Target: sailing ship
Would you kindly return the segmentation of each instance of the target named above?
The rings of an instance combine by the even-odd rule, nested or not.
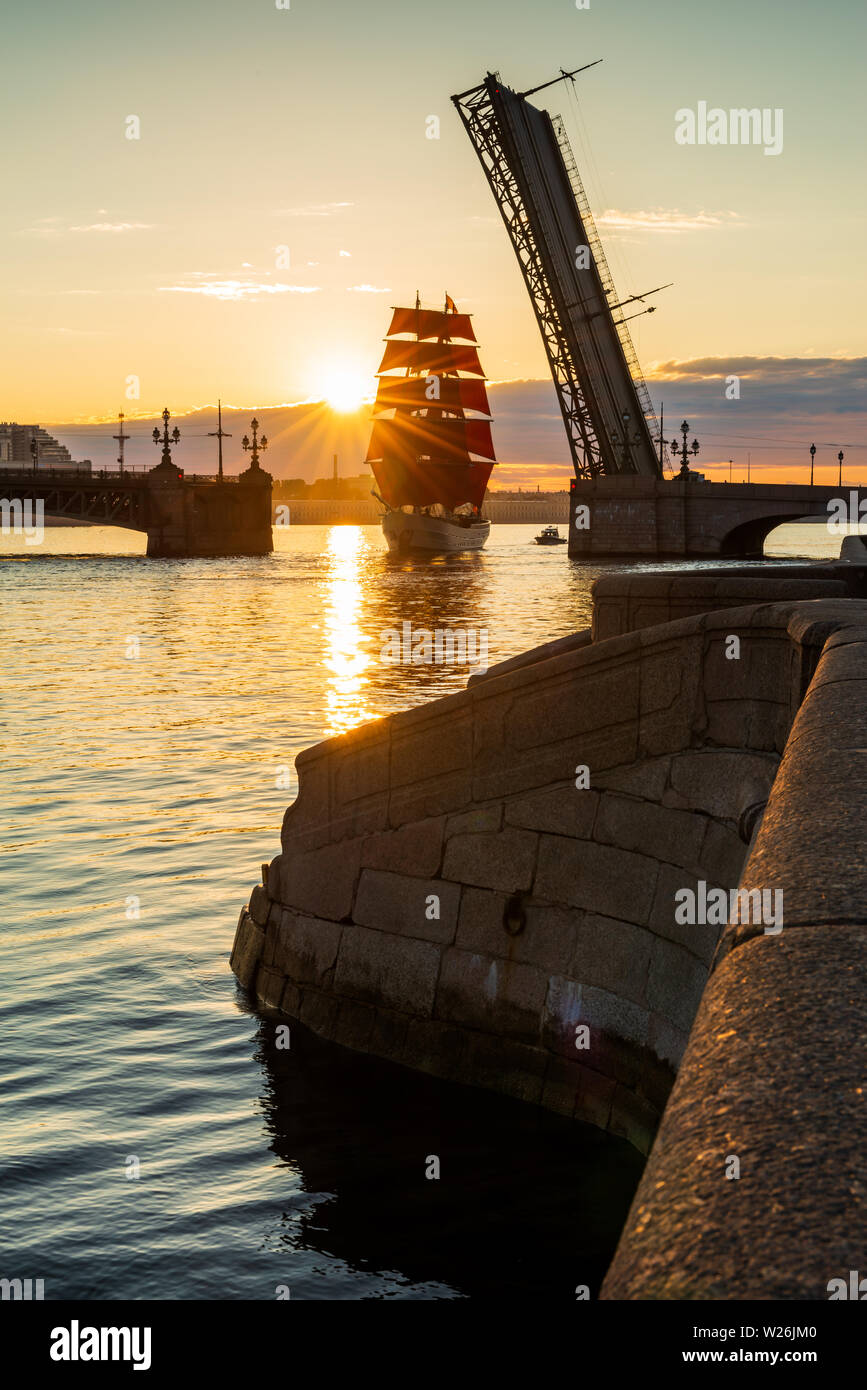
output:
[[[394,307],[379,373],[371,437],[366,461],[371,467],[379,490],[372,493],[386,507],[381,523],[390,551],[446,552],[482,549],[490,533],[490,522],[480,514],[491,471],[496,462],[491,435],[491,419],[483,373],[469,314],[461,313],[447,294],[443,310],[422,309],[418,295],[414,308]]]

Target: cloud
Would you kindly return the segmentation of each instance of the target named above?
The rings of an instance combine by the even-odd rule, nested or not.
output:
[[[296,208],[278,209],[275,215],[290,217],[328,217],[345,208],[355,206],[352,202],[342,201],[308,205]]]
[[[354,292],[376,294],[386,294],[391,292],[389,287],[380,288],[366,283],[347,287],[348,292]]]
[[[612,232],[629,231],[648,231],[653,233],[676,234],[687,231],[700,231],[732,225],[744,226],[736,214],[731,212],[719,213],[707,213],[703,211],[693,214],[682,213],[677,209],[670,210],[660,209],[630,212],[617,209],[609,209],[595,218],[596,223]]]
[[[254,298],[264,294],[310,294],[318,292],[319,287],[309,287],[276,283],[272,284],[252,281],[226,280],[217,280],[206,284],[182,286],[161,286],[159,292],[168,292],[198,294],[223,300],[232,300],[236,301]]]
[[[90,224],[69,226],[68,231],[77,233],[84,232],[111,233],[121,233],[136,230],[152,229],[153,224],[125,222],[117,223],[102,222]]]
[[[34,226],[22,229],[22,234],[45,239],[57,239],[69,233],[79,234],[83,233],[112,234],[119,234],[137,230],[151,229],[155,225],[136,222],[99,222],[88,224],[76,224],[63,227],[55,225],[60,219],[54,218],[45,218],[38,221]]]
[[[347,258],[351,258],[351,253],[345,250],[339,250],[339,257]]]

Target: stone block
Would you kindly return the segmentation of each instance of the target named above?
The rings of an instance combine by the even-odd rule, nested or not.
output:
[[[642,1047],[646,1046],[649,1033],[649,1013],[647,1009],[609,990],[594,986],[583,986],[581,998],[582,1022],[589,1024],[592,1034],[598,1032]]]
[[[785,748],[792,720],[790,708],[786,705],[762,701],[754,701],[749,715],[747,741],[751,750],[781,753]]]
[[[230,967],[243,989],[251,989],[265,948],[265,930],[256,923],[244,908],[240,916],[230,960]]]
[[[291,980],[287,980],[284,988],[279,1007],[281,1011],[294,1018],[299,1018],[302,998],[302,992]]]
[[[390,723],[386,720],[379,720],[347,732],[335,741],[333,753],[329,761],[331,780],[331,815],[340,817],[352,803],[386,793],[389,787]]]
[[[345,998],[340,1000],[340,1005],[333,1033],[333,1040],[339,1044],[358,1051],[366,1051],[373,1031],[376,1011],[373,1006],[354,1000]]]
[[[756,701],[717,699],[706,701],[705,711],[706,721],[703,733],[703,740],[707,744],[729,749],[749,748],[749,718]]]
[[[648,1154],[652,1146],[659,1122],[659,1113],[651,1103],[634,1093],[630,1088],[618,1083],[612,1099],[611,1110],[608,1126],[609,1131],[626,1139],[642,1154]]]
[[[677,944],[687,950],[698,960],[709,966],[725,926],[708,923],[686,923],[675,920],[678,906],[677,892],[686,889],[697,893],[698,877],[679,868],[663,865],[660,870],[654,902],[649,924],[650,931],[656,936]],[[709,876],[704,880],[712,886],[721,886],[727,888],[734,885],[716,884]]]
[[[634,652],[611,653],[608,661],[598,659],[600,649],[590,647],[574,653],[575,669],[560,678],[537,679],[525,692],[517,693],[504,722],[505,743],[517,750],[578,738],[607,726],[634,721],[638,716],[639,671]],[[606,653],[627,639],[618,638],[605,646]]]
[[[452,881],[485,888],[498,888],[507,892],[529,889],[532,882],[536,858],[537,836],[529,831],[510,828],[494,834],[482,833],[455,835],[447,842],[443,865],[443,877]]]
[[[583,1023],[589,1022],[583,1016],[582,999],[583,988],[580,982],[566,976],[552,975],[549,979],[542,1020],[542,1043],[551,1052],[573,1060],[576,1055],[576,1029]]]
[[[257,924],[263,927],[267,925],[271,901],[265,888],[261,884],[254,887],[250,896],[249,911],[250,915]]]
[[[348,841],[309,851],[284,851],[280,901],[287,907],[322,918],[338,921],[349,918],[360,867],[360,841]]]
[[[598,986],[635,1003],[644,1001],[652,938],[646,928],[600,915],[586,914],[577,924],[575,951],[569,963],[569,975],[584,985]]]
[[[445,831],[446,840],[456,835],[495,833],[499,831],[502,825],[503,813],[502,803],[496,803],[480,806],[447,818]]]
[[[399,827],[408,823],[434,817],[466,807],[472,800],[472,774],[468,763],[463,770],[414,781],[392,790],[389,802],[389,824],[393,827]]]
[[[326,987],[329,976],[335,965],[343,927],[338,924],[318,918],[303,916],[284,908],[280,926],[273,933],[275,941],[273,963],[286,977],[300,984],[310,984],[320,988]]]
[[[509,800],[505,804],[505,818],[507,825],[568,836],[578,839],[588,839],[591,835],[599,798],[597,793],[589,788],[576,788],[573,774],[572,780],[566,785],[549,786]]]
[[[644,856],[593,842],[576,842],[559,836],[541,835],[533,895],[549,902],[559,902],[619,919],[645,923],[650,915],[658,871],[657,862]]]
[[[435,945],[421,940],[397,938],[389,934],[354,925],[343,933],[337,962],[334,985],[335,993],[414,1015],[430,1016],[432,1012],[440,960],[440,951]]]
[[[468,1045],[465,1063],[465,1078],[471,1084],[475,1084],[535,1105],[541,1100],[548,1057],[541,1049],[508,1039],[478,1033],[468,1034]]]
[[[507,960],[498,960],[452,948],[444,953],[436,995],[435,1014],[438,1019],[531,1042],[538,1042],[542,1014],[548,986],[547,975],[536,967]]]
[[[258,1000],[267,1007],[279,1009],[284,991],[286,980],[284,975],[277,969],[260,964],[256,973],[254,992]]]
[[[463,890],[455,945],[466,951],[532,964],[547,972],[561,973],[566,971],[573,956],[580,913],[574,910],[540,903],[528,898],[524,900],[526,927],[518,936],[511,936],[502,924],[508,895],[470,887]]]
[[[437,701],[432,705],[424,705],[392,716],[389,722],[391,727],[391,750],[390,784],[393,790],[417,783],[422,774],[428,778],[470,769],[472,756],[472,698],[466,691]]]
[[[708,818],[705,823],[705,833],[700,856],[702,875],[709,883],[729,888],[737,886],[746,860],[748,846],[735,831],[713,819]],[[757,804],[766,798],[760,797],[757,802],[748,804]]]
[[[657,1058],[671,1067],[675,1073],[679,1069],[688,1040],[688,1034],[685,1030],[678,1028],[667,1019],[653,1012],[650,1018],[648,1044]]]
[[[333,994],[306,987],[303,991],[298,1016],[301,1022],[319,1036],[333,1038],[340,1002]]]
[[[663,796],[663,805],[701,812],[719,819],[727,819],[736,825],[742,810],[753,803],[766,800],[778,768],[778,759],[772,756],[721,748],[680,752],[672,758],[669,788]]]
[[[616,1080],[579,1063],[574,1112],[575,1117],[602,1129],[609,1128],[612,1104],[617,1084]]]
[[[370,836],[361,843],[361,867],[417,876],[424,878],[437,874],[441,864],[445,817],[439,816],[405,824],[397,829]]]
[[[655,805],[649,802],[620,794],[608,792],[602,795],[593,833],[595,840],[640,853],[656,860],[692,867],[698,865],[705,832],[704,818],[690,812]]]
[[[361,874],[352,916],[358,924],[382,931],[435,942],[445,943],[453,941],[456,933],[460,895],[460,885],[439,879],[421,879],[375,870],[364,869]],[[438,898],[438,917],[430,918],[428,914],[436,909],[436,903],[428,903],[431,897]]]
[[[592,784],[599,789],[623,792],[658,804],[661,802],[668,780],[671,760],[670,756],[663,756],[620,767],[607,769],[592,777]]]
[[[656,938],[652,951],[648,978],[647,997],[650,1009],[672,1023],[687,1034],[691,1028],[708,978],[708,968],[691,953],[671,942]]]

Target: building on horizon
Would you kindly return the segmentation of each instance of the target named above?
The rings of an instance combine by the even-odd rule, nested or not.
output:
[[[13,466],[17,464],[27,467],[34,467],[33,441],[37,447],[36,466],[41,469],[91,472],[91,460],[78,461],[73,459],[68,449],[39,425],[23,425],[13,422],[0,422],[0,466]]]

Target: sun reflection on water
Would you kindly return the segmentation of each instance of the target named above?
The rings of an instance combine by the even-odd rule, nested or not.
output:
[[[375,712],[367,705],[366,692],[368,679],[364,674],[371,662],[363,647],[364,637],[359,621],[363,604],[363,588],[360,576],[360,564],[369,547],[359,526],[336,526],[329,529],[327,543],[327,570],[324,624],[326,642],[323,663],[329,674],[326,684],[325,699],[328,722],[324,733],[330,735],[343,733],[375,717]]]

